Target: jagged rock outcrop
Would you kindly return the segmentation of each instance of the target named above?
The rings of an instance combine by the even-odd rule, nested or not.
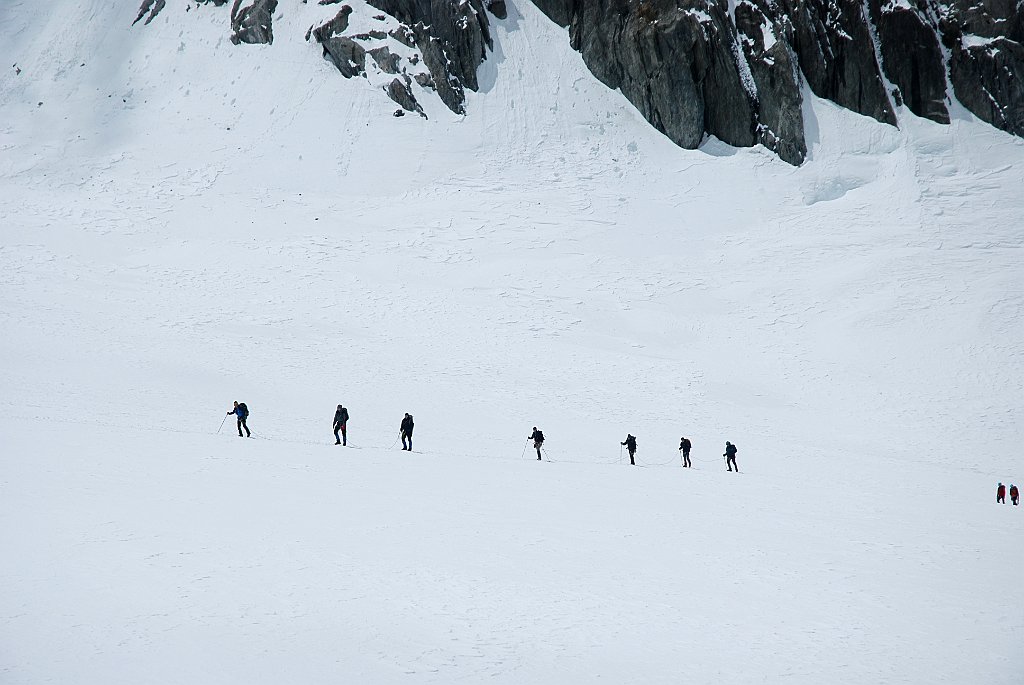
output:
[[[447,106],[457,113],[464,113],[465,89],[478,89],[476,72],[492,44],[483,0],[372,0],[369,5],[386,13],[373,15],[372,20],[383,22],[380,29],[373,29],[354,34],[348,34],[353,7],[344,4],[333,17],[319,25],[310,26],[305,35],[307,41],[313,39],[321,46],[324,58],[330,60],[345,78],[368,77],[368,64],[373,66],[376,76],[391,75],[381,89],[405,110],[426,116],[413,91],[413,85],[438,95]],[[273,44],[273,16],[278,7],[278,0],[233,0],[230,16],[231,39],[234,44]],[[166,0],[143,0],[135,22],[150,14],[147,23],[164,8]],[[386,30],[388,13],[400,22],[398,26]],[[393,50],[394,45],[420,51],[410,55]],[[200,4],[224,5],[228,0],[196,0]],[[340,0],[320,0],[317,4],[321,6],[337,4]]]
[[[313,35],[318,43],[322,46],[324,57],[332,62],[343,76],[350,78],[357,76],[365,72],[365,49],[351,38],[343,35],[348,27],[352,8],[345,4],[333,18],[322,25],[312,30]]]
[[[914,5],[890,0],[774,0],[537,0],[532,2],[557,24],[568,27],[570,41],[596,76],[611,87],[620,89],[653,125],[683,147],[696,147],[704,134],[712,134],[733,145],[763,144],[796,165],[806,156],[801,108],[801,84],[804,79],[815,94],[884,123],[897,124],[895,106],[904,105],[914,114],[948,124],[948,101],[953,94],[975,115],[1005,130],[1024,136],[1024,3],[1010,0],[917,0]],[[939,41],[949,49],[948,65]],[[947,82],[952,83],[954,93],[947,93]]]
[[[405,110],[411,112],[417,112],[426,119],[426,114],[416,99],[411,89],[412,80],[407,74],[401,77],[397,77],[391,81],[385,90],[390,98],[401,106]]]
[[[981,0],[977,3],[966,0],[955,0],[940,17],[939,24],[943,42],[951,52],[949,70],[950,78],[956,97],[975,115],[997,127],[1024,137],[1024,21],[1024,4],[995,0]]]
[[[143,0],[141,7],[133,25],[139,22],[148,12],[149,16],[144,23],[147,25],[152,22],[155,17],[163,10],[166,5],[166,0]]]
[[[793,164],[800,164],[806,157],[802,103],[797,59],[788,39],[792,34],[792,27],[785,17],[779,15],[775,0],[755,0],[754,2],[742,1],[736,5],[734,18],[745,58],[754,81],[758,140],[769,149],[776,151],[782,159]]]
[[[477,71],[492,43],[488,19],[482,0],[367,0],[368,4],[393,16],[410,29],[414,45],[419,48],[441,99],[452,111],[460,114],[465,113],[465,89],[478,90]]]
[[[785,28],[774,24],[757,5],[743,1],[740,22],[734,22],[725,1],[707,3],[702,0],[586,0],[537,0],[537,4],[557,21],[568,24],[572,46],[581,52],[587,65],[602,82],[623,92],[653,125],[682,147],[696,148],[707,133],[736,146],[749,146],[761,142],[795,165],[805,158],[800,96],[792,51],[774,35]]]
[[[400,73],[400,63],[401,59],[400,55],[393,53],[385,46],[369,50],[368,53],[380,69],[385,73],[392,74],[396,74]]]
[[[896,124],[896,118],[883,82],[876,55],[872,32],[861,0],[781,0],[780,9],[793,25],[793,47],[798,57],[801,70],[813,92],[842,106],[885,123]]]
[[[272,20],[274,12],[277,8],[278,0],[251,0],[250,4],[243,5],[243,0],[234,0],[231,12],[231,20],[232,30],[231,41],[236,44],[242,43],[253,44],[273,44]]]
[[[904,5],[895,5],[890,2],[883,4],[878,0],[868,0],[871,16],[877,29],[884,73],[898,90],[894,93],[898,105],[901,101],[916,115],[942,123],[949,123],[949,114],[946,102],[947,83],[943,57],[935,30],[928,22],[927,17],[917,10]]]
[[[447,107],[456,113],[465,114],[465,89],[478,90],[477,71],[492,44],[487,16],[482,0],[368,0],[368,4],[398,20],[401,25],[388,31],[375,30],[355,35],[345,35],[352,8],[345,4],[334,18],[310,32],[323,47],[325,56],[332,61],[346,78],[366,74],[365,54],[369,54],[382,73],[401,75],[383,88],[393,100],[409,111],[423,112],[411,89],[411,83],[434,90]],[[387,47],[386,42],[389,38],[406,47],[419,50],[418,54],[403,60],[401,56]],[[382,43],[365,49],[358,41]]]

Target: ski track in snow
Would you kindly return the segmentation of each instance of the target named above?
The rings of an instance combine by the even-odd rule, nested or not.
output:
[[[463,118],[422,96],[430,120],[390,117],[395,105],[363,79],[345,81],[302,34],[338,8],[281,3],[272,46],[231,46],[226,8],[168,6],[150,26],[129,27],[136,10],[101,1],[0,7],[0,65],[0,103],[0,548],[0,682],[561,682],[1018,683],[1022,666],[1021,511],[992,505],[994,483],[1023,481],[1021,201],[1024,144],[955,110],[951,127],[901,114],[898,131],[806,95],[810,161],[793,169],[762,149],[736,150],[711,139],[700,151],[679,150],[650,128],[624,99],[596,82],[556,28],[524,0],[512,0]],[[248,402],[255,440],[216,428],[234,398]],[[338,401],[351,408],[350,450],[331,446],[330,419]],[[416,454],[389,451],[404,410],[416,415]],[[520,455],[533,424],[545,430],[551,464]],[[694,441],[694,471],[679,470],[675,447],[684,433]],[[638,435],[638,470],[623,466],[617,442]],[[740,476],[723,472],[724,440],[739,444]]]

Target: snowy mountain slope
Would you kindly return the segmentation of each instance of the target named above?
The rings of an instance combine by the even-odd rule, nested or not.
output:
[[[681,677],[729,682],[1017,682],[1022,633],[1017,510],[992,507],[994,482],[1021,480],[1020,182],[1024,144],[955,110],[951,127],[904,116],[898,131],[805,95],[810,161],[794,169],[760,148],[736,150],[712,140],[695,152],[677,149],[591,76],[558,32],[527,2],[511,2],[464,118],[425,98],[428,119],[396,118],[374,83],[339,79],[301,32],[332,9],[282,2],[273,46],[231,46],[216,8],[170,6],[147,27],[130,28],[135,9],[98,1],[0,6],[0,52],[13,69],[0,75],[0,292],[3,465],[0,533],[5,550],[0,637],[5,679],[175,682],[478,681],[490,673],[503,682],[675,682]],[[248,402],[259,441],[212,435],[233,398]],[[338,401],[351,408],[353,451],[330,446],[329,417]],[[404,411],[416,415],[418,455],[387,452]],[[531,426],[545,430],[552,465],[520,459]],[[694,440],[697,471],[665,468],[683,434]],[[618,445],[628,431],[639,437],[642,471],[619,465]],[[739,444],[742,475],[727,481],[718,457],[726,438]]]

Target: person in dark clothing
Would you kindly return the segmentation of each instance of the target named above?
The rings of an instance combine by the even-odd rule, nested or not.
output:
[[[1019,499],[1019,491],[1016,485],[1011,484],[1009,489],[1009,493],[1011,500],[1012,505],[1017,506]]]
[[[1005,504],[1005,500],[1006,488],[1001,482],[997,484],[997,503],[1001,503]]]
[[[239,437],[243,437],[243,427],[245,431],[245,437],[251,437],[251,434],[246,424],[249,413],[246,404],[235,401],[233,409],[226,413],[229,415],[236,414],[238,433]]]
[[[537,427],[533,427],[533,431],[528,440],[533,440],[537,455],[537,460],[541,460],[541,451],[544,440],[545,439],[543,433]]]
[[[626,440],[620,444],[626,446],[630,459],[631,465],[635,465],[634,457],[637,447],[636,438],[630,434],[627,434]]]
[[[689,455],[692,446],[690,440],[682,436],[679,448],[682,455],[682,465],[684,468],[692,466]]]
[[[735,471],[738,472],[738,468],[736,461],[737,447],[727,440],[726,445],[726,450],[724,456],[726,457],[727,469],[729,472],[733,471],[735,466]]]
[[[339,404],[334,417],[333,426],[334,434],[336,438],[336,445],[341,444],[347,447],[347,422],[349,419],[348,409]],[[339,430],[341,436],[339,439]]]
[[[400,425],[400,432],[403,446],[403,450],[412,451],[412,438],[414,426],[413,417],[408,413],[406,413]]]

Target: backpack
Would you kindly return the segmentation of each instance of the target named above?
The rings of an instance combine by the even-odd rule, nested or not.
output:
[[[537,430],[536,432],[536,436],[535,440],[539,442],[543,442],[545,438],[542,432],[543,431]]]
[[[239,403],[239,407],[242,411],[242,418],[248,418],[249,414],[249,411],[246,404],[243,402],[244,403]]]

